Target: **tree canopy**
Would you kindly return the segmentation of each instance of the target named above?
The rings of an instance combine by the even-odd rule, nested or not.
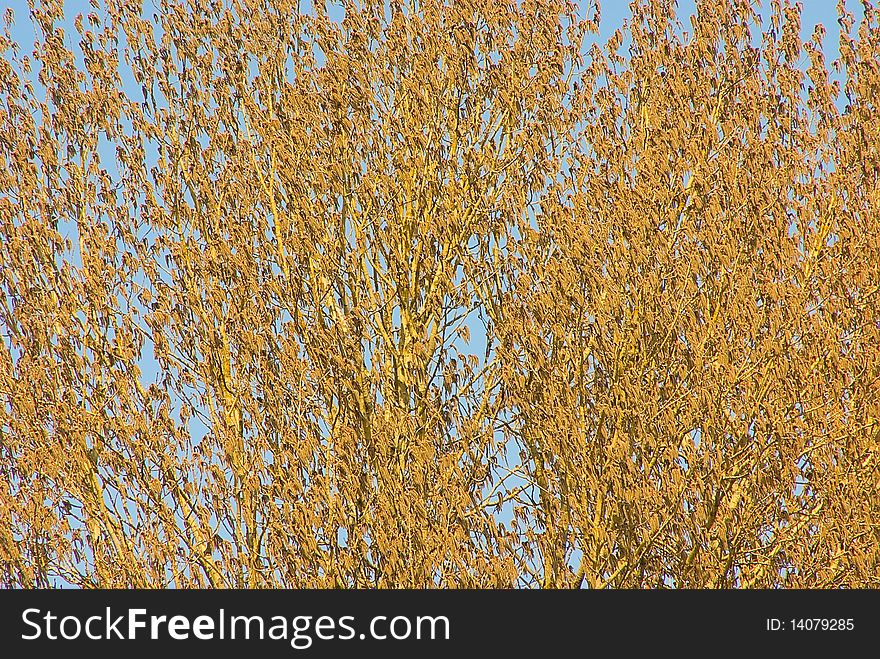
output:
[[[634,1],[631,19],[605,43],[596,42],[600,6],[553,0],[346,0],[335,7],[282,0],[156,0],[154,12],[137,0],[101,0],[66,33],[62,0],[30,0],[37,41],[27,53],[4,31],[0,89],[0,583],[15,587],[69,584],[87,587],[863,587],[880,585],[880,184],[880,14],[867,2],[859,24],[840,4],[840,60],[825,63],[822,26],[802,42],[799,6],[780,1],[758,9],[751,0],[703,0],[686,20],[670,0]]]

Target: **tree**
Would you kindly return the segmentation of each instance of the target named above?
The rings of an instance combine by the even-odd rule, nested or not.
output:
[[[30,9],[39,38],[31,57],[22,56],[6,30],[2,74],[0,237],[0,562],[5,585],[291,587],[732,587],[877,585],[880,337],[877,101],[880,28],[870,5],[859,27],[841,5],[841,84],[832,80],[822,54],[823,29],[802,44],[798,7],[774,2],[768,32],[748,0],[701,1],[686,33],[671,2],[635,2],[632,20],[603,46],[584,47],[599,22],[598,7],[551,0],[500,3],[367,1],[305,11],[289,0],[162,1],[151,18],[138,3],[109,0],[76,23],[77,51],[62,32],[63,2],[43,0]]]

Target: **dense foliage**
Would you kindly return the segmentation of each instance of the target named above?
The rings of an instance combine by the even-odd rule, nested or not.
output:
[[[104,0],[71,24],[60,0],[31,0],[37,43],[25,54],[5,31],[0,82],[0,580],[6,586],[425,587],[825,587],[880,586],[880,221],[880,15],[868,4],[859,24],[840,6],[840,60],[829,68],[823,57],[823,28],[802,43],[799,8],[785,3],[757,9],[750,0],[704,0],[686,21],[669,0],[634,2],[632,19],[605,44],[595,43],[600,8],[557,0],[356,2],[306,8],[291,0]]]

